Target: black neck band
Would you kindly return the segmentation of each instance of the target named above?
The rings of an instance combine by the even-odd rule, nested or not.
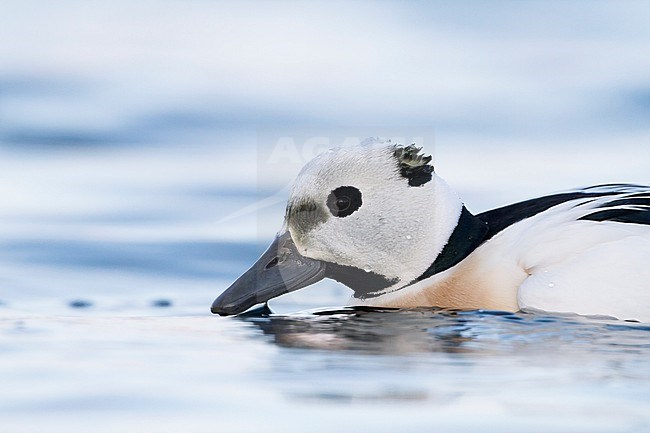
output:
[[[477,248],[484,240],[489,228],[487,223],[473,215],[463,206],[461,212],[458,222],[447,243],[441,252],[427,270],[412,283],[421,281],[433,275],[444,271],[456,265]]]

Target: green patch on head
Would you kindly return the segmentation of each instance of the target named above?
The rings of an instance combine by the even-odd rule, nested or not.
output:
[[[289,226],[299,239],[303,237],[318,226],[326,222],[329,217],[329,213],[325,206],[311,200],[305,199],[298,200],[289,202],[286,211],[286,219]]]

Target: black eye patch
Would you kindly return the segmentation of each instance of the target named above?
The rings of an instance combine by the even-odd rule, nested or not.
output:
[[[346,217],[359,209],[362,204],[362,197],[361,193],[357,188],[350,186],[342,186],[331,191],[327,199],[327,206],[332,214],[333,215],[339,217]]]

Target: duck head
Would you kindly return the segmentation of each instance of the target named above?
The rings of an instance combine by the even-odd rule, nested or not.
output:
[[[288,202],[283,226],[271,245],[255,264],[214,301],[211,310],[214,314],[226,315],[239,314],[254,305],[312,284],[324,278],[335,279],[353,289],[355,298],[367,299],[398,290],[414,282],[432,265],[452,234],[463,209],[462,202],[443,180],[434,173],[430,156],[422,155],[418,147],[396,145],[388,141],[371,140],[357,146],[333,149],[318,156],[304,167],[294,183]]]

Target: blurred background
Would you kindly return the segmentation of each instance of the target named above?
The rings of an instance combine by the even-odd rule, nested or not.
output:
[[[288,183],[316,150],[354,138],[382,135],[425,137],[425,149],[433,154],[438,173],[454,186],[473,212],[554,191],[603,182],[649,182],[650,145],[650,4],[642,1],[461,2],[368,2],[72,1],[25,1],[0,1],[0,302],[11,311],[67,311],[75,301],[113,312],[137,311],[166,303],[204,314],[213,298],[256,258],[281,224]],[[293,140],[290,155],[281,165],[267,159],[286,138]],[[348,293],[339,287],[326,295],[334,303],[345,302]]]

